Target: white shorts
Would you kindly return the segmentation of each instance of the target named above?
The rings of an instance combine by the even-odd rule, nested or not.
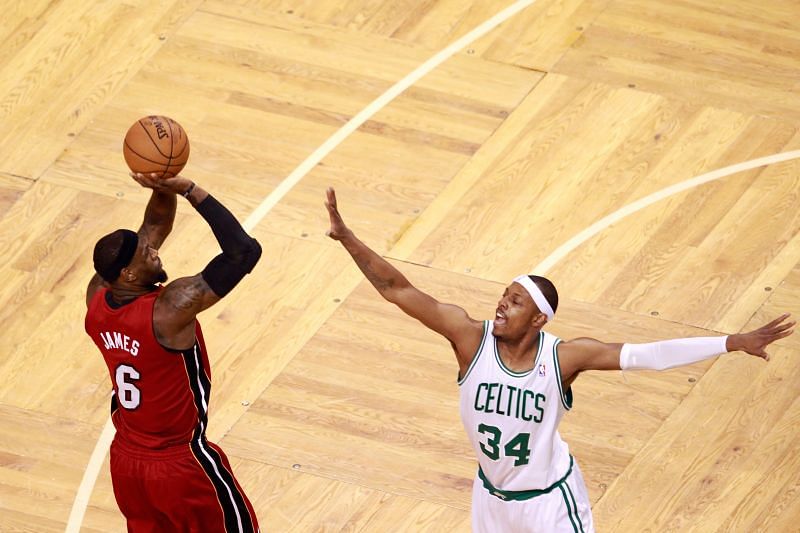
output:
[[[570,474],[564,481],[553,486],[549,492],[524,500],[503,499],[490,493],[484,486],[483,482],[477,475],[473,485],[472,508],[472,533],[577,533],[594,533],[594,528],[589,497],[581,471],[575,461]]]

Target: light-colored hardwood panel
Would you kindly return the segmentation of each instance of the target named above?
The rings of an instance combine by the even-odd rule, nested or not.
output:
[[[796,431],[799,402],[800,365],[796,356],[796,345],[783,341],[771,349],[772,358],[768,363],[742,354],[733,354],[719,358],[620,476],[594,509],[597,523],[611,530],[641,530],[649,527],[665,531],[770,531],[773,523],[796,523],[800,513],[796,498],[796,464],[800,443]],[[770,300],[746,326],[752,328],[761,325],[765,316],[777,316],[781,307]]]
[[[800,316],[800,273],[800,260],[789,273],[776,287],[771,287],[772,291],[766,291],[770,296],[767,305],[762,306],[755,311],[749,321],[751,324],[764,323],[781,314],[788,313],[792,314],[794,320],[798,320]],[[800,349],[800,336],[794,335],[780,340],[776,343],[796,350]]]
[[[429,48],[393,39],[352,31],[342,31],[323,24],[313,24],[295,17],[262,10],[255,6],[238,6],[232,3],[210,0],[182,28],[181,33],[265,54],[295,57],[321,65],[336,65],[337,69],[346,73],[377,78],[392,83],[401,79],[443,47]],[[541,77],[541,73],[458,54],[424,77],[415,86],[419,88],[440,90],[443,85],[448,92],[459,97],[494,103],[499,98],[507,102],[518,103],[530,90],[530,81]],[[261,30],[254,34],[245,30],[258,26]],[[493,71],[489,77],[485,75],[490,65]],[[380,63],[375,62],[376,53],[380,54]]]
[[[797,490],[797,472],[800,467],[800,440],[796,429],[800,420],[800,400],[796,399],[783,415],[758,443],[758,451],[743,459],[740,454],[736,457],[737,463],[725,477],[714,475],[704,479],[707,486],[720,479],[715,488],[715,496],[702,510],[692,509],[695,513],[690,517],[697,530],[729,531],[734,530],[763,531],[790,531],[796,527],[800,511]]]
[[[365,0],[326,5],[311,1],[302,2],[283,0],[235,0],[235,4],[250,9],[258,9],[264,12],[288,14],[302,19],[372,35],[377,35],[422,45],[433,50],[444,48],[513,3],[453,0],[428,0],[421,2],[411,2],[399,0],[379,2]],[[538,0],[472,45],[463,53],[479,56],[489,60],[542,71],[548,70],[607,6],[608,0]]]
[[[162,83],[165,78],[189,90],[215,91],[227,95],[227,102],[306,120],[340,126],[407,73],[398,71],[394,78],[381,73],[381,69],[358,74],[326,61],[317,49],[336,44],[335,32],[317,29],[320,43],[304,48],[293,56],[278,55],[271,51],[253,47],[245,48],[241,42],[226,43],[182,35],[172,40],[143,71],[142,75],[157,76]],[[485,138],[484,130],[497,124],[542,75],[474,59],[466,59],[460,67],[472,70],[491,70],[495,91],[476,95],[454,93],[451,86],[440,79],[433,87],[414,87],[397,99],[398,105],[385,109],[386,117],[374,120],[398,126],[412,120],[413,127],[432,134],[437,133],[476,142]],[[396,47],[391,41],[381,41],[382,46],[367,50],[374,64],[380,64],[384,55],[393,55]],[[264,43],[278,37],[266,33]],[[450,113],[450,121],[441,116],[444,110]],[[471,122],[476,122],[475,131],[470,130]]]
[[[580,284],[576,261],[602,262],[604,257],[612,257],[621,268],[614,273],[614,262],[600,271],[617,278],[606,283],[598,282],[595,287],[605,286],[600,293],[584,292],[582,297],[643,313],[656,311],[666,318],[725,331],[738,331],[750,317],[742,312],[735,323],[733,313],[722,319],[725,314],[736,309],[757,309],[770,293],[763,290],[764,284],[744,293],[741,288],[765,279],[779,280],[788,272],[787,266],[799,259],[792,243],[800,229],[795,210],[790,207],[800,190],[796,176],[800,167],[796,162],[789,162],[728,177],[653,206],[650,213],[640,213],[612,228],[566,257],[563,262],[564,268],[574,272],[567,283],[580,293],[583,289],[572,284],[573,279]],[[779,150],[790,130],[766,120],[755,120],[728,150],[741,158],[747,149],[755,149],[754,156]],[[795,135],[785,146],[796,149],[800,138]],[[583,287],[587,288],[595,283],[584,279]]]
[[[438,225],[409,257],[416,262],[502,281],[531,270],[559,246],[598,220],[632,202],[668,186],[724,166],[798,147],[797,127],[783,122],[705,107],[695,107],[626,89],[615,89],[550,74],[528,97],[532,100],[549,100],[533,113],[524,113],[529,126],[513,129],[511,120],[498,130],[484,148],[495,142],[508,148],[485,166],[475,168],[480,156],[462,169],[453,184],[481,172],[480,181],[461,197],[458,205],[448,204],[438,217]],[[789,207],[798,193],[796,161],[735,175],[667,199],[614,225],[565,257],[549,274],[558,287],[569,287],[568,297],[616,306],[642,313],[658,312],[666,318],[712,328],[722,325],[738,329],[743,323],[719,319],[738,302],[741,280],[748,284],[758,279],[798,231],[797,212]],[[755,308],[764,300],[758,293],[748,293]],[[738,241],[742,234],[753,234],[745,248]],[[706,266],[702,277],[690,266],[702,263]],[[585,276],[588,264],[604,265]],[[710,310],[707,301],[713,295],[714,308]],[[428,210],[442,209],[435,201]],[[487,234],[496,235],[489,243],[484,239]],[[783,264],[791,264],[791,253]]]
[[[8,174],[0,173],[0,219],[10,212],[12,207],[25,191],[33,185],[33,181],[18,177]]]
[[[451,507],[413,500],[409,498],[394,497],[381,507],[367,519],[354,524],[354,529],[360,531],[388,531],[392,530],[434,533],[442,531],[468,531],[471,523],[468,511]]]
[[[768,296],[761,285],[743,293],[741,288],[762,279],[780,280],[787,273],[786,265],[799,259],[793,243],[799,228],[792,209],[786,205],[797,193],[797,163],[786,163],[729,177],[664,201],[607,230],[567,256],[553,274],[580,297],[642,313],[657,312],[664,317],[724,331],[738,331],[750,317],[745,310],[757,308]],[[606,263],[598,275],[588,280],[579,273],[584,265]],[[734,313],[721,317],[737,308],[743,311],[734,322]],[[785,261],[774,261],[782,254],[786,255]],[[754,235],[742,241],[743,235]]]
[[[0,403],[0,416],[4,422],[0,426],[0,518],[0,530],[40,532],[62,531],[71,507],[74,490],[82,475],[85,459],[90,452],[93,440],[100,433],[98,428],[66,418],[49,416],[38,410],[28,410]]]
[[[492,155],[484,160],[477,154],[473,166],[465,167],[461,173],[470,176],[480,175],[456,205],[443,206],[451,213],[410,258],[416,261],[459,271],[469,268],[474,274],[505,279],[536,264],[558,245],[611,210],[608,205],[593,201],[599,191],[607,195],[610,188],[623,200],[632,195],[653,192],[674,178],[670,175],[660,177],[660,181],[642,179],[652,167],[668,155],[683,124],[691,125],[698,119],[699,110],[678,105],[673,108],[656,97],[635,91],[619,90],[566,77],[549,75],[534,90],[519,109],[493,136],[483,149]],[[482,244],[471,244],[495,226],[505,229],[490,251]],[[489,251],[502,252],[504,260],[498,265]],[[526,247],[508,245],[511,240],[531,243]],[[445,243],[459,243],[449,249],[443,249]],[[613,166],[609,160],[619,159]],[[546,223],[549,231],[541,231]]]
[[[386,493],[366,487],[324,478],[305,472],[301,465],[296,468],[281,468],[231,456],[231,463],[237,478],[251,480],[244,488],[258,517],[262,530],[295,532],[328,531],[386,531],[390,530],[427,531],[462,531],[469,527],[469,515],[467,511]]]
[[[584,32],[593,25],[595,19],[613,2],[609,0],[565,0],[551,1],[538,1],[508,22],[479,41],[473,47],[476,52],[486,59],[549,72],[565,53],[581,39]]]
[[[46,23],[45,12],[52,3],[50,0],[34,0],[27,2],[9,2],[4,5],[3,16],[0,20],[0,41],[4,43],[0,51],[0,71],[5,68],[5,64],[19,52],[42,28]]]
[[[795,303],[800,300],[800,291],[796,290],[798,286],[797,278],[798,272],[797,266],[800,262],[800,233],[787,242],[784,247],[749,285],[741,288],[741,292],[735,304],[730,307],[724,316],[719,319],[717,328],[721,331],[734,331],[747,321],[753,314],[753,303],[765,301],[776,287],[781,286],[785,289],[771,298],[773,306],[780,312],[795,312]],[[794,336],[780,342],[789,343],[798,337]],[[761,315],[763,319],[770,320],[765,315]],[[800,342],[795,346],[800,347]]]
[[[764,2],[751,0],[723,3],[700,0],[642,2],[635,0],[613,1],[554,67],[553,71],[622,86],[634,84],[641,89],[702,104],[727,107],[745,112],[757,112],[774,117],[797,121],[800,117],[798,111],[797,70],[800,63],[800,9],[795,2],[779,0]]]
[[[31,39],[18,46],[13,55],[1,62],[0,91],[0,118],[6,126],[0,134],[0,143],[4,148],[0,157],[0,171],[35,179],[54,161],[74,137],[162,45],[161,35],[169,35],[200,2],[195,0],[188,2],[164,2],[156,1],[97,5],[93,2],[65,1],[49,3],[40,14],[34,30],[23,24],[18,31]],[[18,42],[19,34],[13,33],[11,42]]]

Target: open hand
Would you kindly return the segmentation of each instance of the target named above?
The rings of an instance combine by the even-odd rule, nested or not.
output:
[[[785,322],[791,315],[786,313],[765,325],[755,330],[745,333],[730,335],[728,338],[728,348],[730,351],[739,350],[764,359],[769,361],[769,356],[765,350],[768,345],[793,333],[793,328],[796,324],[795,321]]]
[[[192,183],[189,179],[178,176],[166,178],[161,178],[158,173],[154,173],[146,174],[130,172],[129,175],[138,183],[142,186],[160,192],[166,193],[181,194],[189,188]]]
[[[334,189],[330,186],[326,192],[327,198],[325,205],[328,211],[330,220],[330,228],[326,233],[326,235],[335,240],[340,240],[350,233],[337,209],[337,202]]]

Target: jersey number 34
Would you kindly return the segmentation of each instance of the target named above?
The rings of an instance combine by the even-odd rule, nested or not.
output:
[[[503,451],[506,457],[515,457],[514,466],[521,466],[529,463],[531,453],[529,445],[530,433],[519,433],[507,442],[503,447]],[[500,459],[500,449],[502,434],[500,429],[494,426],[483,424],[478,425],[478,432],[488,436],[487,443],[480,442],[480,447],[484,454],[491,459],[495,461]]]

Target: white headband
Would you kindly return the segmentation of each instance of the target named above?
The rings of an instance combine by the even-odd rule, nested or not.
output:
[[[530,295],[540,311],[547,316],[548,320],[552,320],[554,316],[554,312],[542,292],[534,282],[526,275],[520,275],[513,279],[513,281],[523,286]]]

